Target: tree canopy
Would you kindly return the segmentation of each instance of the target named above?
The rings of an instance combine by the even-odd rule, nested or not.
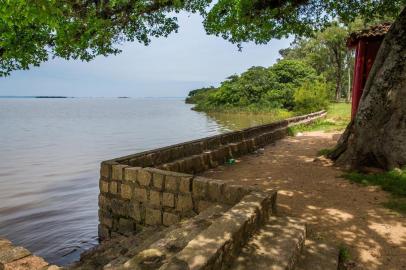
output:
[[[196,104],[195,109],[207,111],[248,110],[257,111],[298,110],[298,104],[304,105],[302,110],[309,111],[316,111],[325,108],[328,101],[327,90],[323,77],[317,75],[315,70],[304,62],[299,60],[281,60],[269,68],[261,67],[251,67],[240,75],[233,75],[229,77],[217,88],[209,88],[197,89],[190,92],[187,102]],[[317,97],[312,94],[310,88],[318,89]]]
[[[248,41],[264,44],[273,38],[281,38],[289,34],[300,35],[310,35],[313,30],[322,28],[334,18],[338,17],[344,21],[350,21],[360,15],[370,19],[379,16],[397,15],[406,0],[343,0],[339,1],[329,0],[289,0],[285,1],[275,0],[220,0],[214,3],[210,0],[0,0],[0,76],[9,75],[13,70],[27,69],[32,65],[36,66],[52,57],[60,57],[66,59],[80,59],[88,62],[98,55],[116,54],[120,52],[117,45],[126,41],[137,41],[147,45],[153,37],[166,36],[178,29],[176,13],[181,11],[198,12],[204,16],[204,25],[208,34],[216,35],[237,44]]]

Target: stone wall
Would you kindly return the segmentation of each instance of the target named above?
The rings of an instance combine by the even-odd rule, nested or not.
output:
[[[287,135],[289,126],[311,122],[325,115],[326,111],[321,111],[315,113],[291,118],[276,122],[245,129],[239,131],[231,132],[173,145],[136,154],[122,157],[103,162],[107,164],[122,164],[137,167],[153,167],[173,171],[187,173],[195,173],[203,171],[210,167],[214,167],[224,162],[227,158],[240,156],[253,151],[259,147],[262,147]],[[196,160],[201,159],[201,161]]]
[[[233,205],[240,201],[243,196],[247,194],[250,190],[238,185],[226,185],[224,181],[204,178],[182,173],[167,171],[154,168],[144,168],[118,164],[110,165],[103,164],[101,172],[99,203],[99,213],[100,223],[99,234],[102,239],[107,239],[116,234],[130,235],[145,226],[155,226],[159,225],[168,226],[178,222],[183,218],[194,216],[214,203]]]
[[[231,158],[235,158],[254,151],[287,135],[289,126],[311,122],[325,115],[324,111],[296,117],[273,123],[174,145],[102,162],[100,174],[99,217],[100,221],[99,232],[101,239],[107,239],[117,234],[130,235],[145,226],[168,226],[177,222],[183,218],[192,216],[200,212],[214,202],[231,205],[238,203],[249,191],[240,186],[228,185],[223,181],[196,177],[192,174],[201,172],[224,163]]]

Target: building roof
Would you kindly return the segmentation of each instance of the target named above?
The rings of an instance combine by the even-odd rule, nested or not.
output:
[[[383,23],[381,24],[375,25],[362,30],[351,33],[348,39],[347,40],[347,46],[351,47],[356,45],[359,40],[362,39],[373,39],[385,36],[385,34],[389,31],[391,24],[392,23]]]

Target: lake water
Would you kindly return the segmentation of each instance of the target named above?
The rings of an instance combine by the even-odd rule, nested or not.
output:
[[[64,265],[76,260],[83,251],[97,244],[98,206],[98,189],[99,165],[101,161],[150,149],[221,133],[232,129],[245,127],[272,121],[271,118],[229,115],[208,115],[190,110],[192,105],[184,104],[183,100],[166,99],[140,99],[84,98],[82,99],[0,99],[0,235],[28,249],[52,263]]]

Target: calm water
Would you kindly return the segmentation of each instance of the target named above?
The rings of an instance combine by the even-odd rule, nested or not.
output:
[[[111,99],[0,99],[0,236],[5,237],[56,264],[66,264],[76,260],[81,252],[97,244],[97,205],[99,165],[101,161],[150,149],[216,134],[229,130],[271,121],[269,118],[257,120],[250,117],[239,117],[223,115],[208,115],[190,110],[191,106],[184,104],[182,100],[163,100]]]

